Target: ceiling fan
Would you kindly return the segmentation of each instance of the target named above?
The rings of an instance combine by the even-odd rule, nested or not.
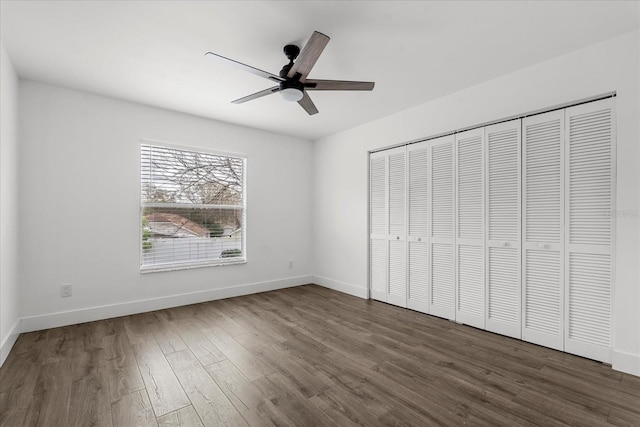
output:
[[[308,95],[306,91],[348,90],[369,91],[373,90],[375,82],[306,79],[309,73],[329,41],[329,37],[315,30],[302,50],[296,45],[285,45],[284,50],[285,56],[289,59],[289,63],[283,66],[278,76],[212,52],[206,52],[205,55],[213,55],[231,62],[249,72],[277,83],[278,85],[232,101],[235,105],[279,92],[286,101],[297,102],[310,115],[317,114],[318,110]]]

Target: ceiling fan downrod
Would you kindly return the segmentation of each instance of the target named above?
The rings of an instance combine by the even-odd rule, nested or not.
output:
[[[294,64],[294,61],[298,56],[300,52],[300,48],[295,45],[286,45],[283,50],[285,55],[289,61],[289,63],[284,65],[282,69],[280,70],[279,74],[281,78],[287,78],[287,75]]]

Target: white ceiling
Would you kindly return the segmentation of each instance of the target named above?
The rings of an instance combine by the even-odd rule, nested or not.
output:
[[[639,1],[496,1],[405,1],[321,1],[1,1],[1,41],[21,78],[41,81],[150,105],[314,140],[344,130],[638,28],[639,20]],[[282,52],[283,45],[293,43],[302,46],[315,29],[332,38],[309,76],[313,78],[376,81],[374,92],[310,92],[320,113],[310,117],[295,103],[288,103],[276,94],[235,106],[230,101],[274,85],[269,81],[245,72],[204,52],[212,51],[275,74],[287,61]]]

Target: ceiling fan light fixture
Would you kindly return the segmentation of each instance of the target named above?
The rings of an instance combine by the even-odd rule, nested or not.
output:
[[[284,100],[292,102],[296,102],[302,99],[303,97],[303,91],[300,89],[293,87],[289,87],[281,90],[280,92]]]
[[[291,102],[295,102],[299,101],[303,98],[304,94],[304,84],[296,80],[288,79],[280,83],[280,92],[284,100]]]

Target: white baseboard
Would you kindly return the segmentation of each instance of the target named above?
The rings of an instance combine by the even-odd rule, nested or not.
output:
[[[21,321],[21,332],[28,332],[69,325],[152,311],[185,305],[245,295],[307,284],[312,282],[312,276],[300,276],[275,280],[189,293],[101,306],[97,306],[75,310],[25,317]]]
[[[351,284],[339,281],[333,280],[322,276],[312,275],[313,283],[324,287],[348,294],[365,299],[369,299],[368,289],[364,288]]]
[[[612,367],[615,370],[627,373],[636,376],[640,376],[640,355],[636,354],[629,353],[617,350],[613,350]]]
[[[0,367],[3,365],[9,353],[13,347],[17,339],[21,332],[21,319],[17,319],[7,335],[0,345]]]

